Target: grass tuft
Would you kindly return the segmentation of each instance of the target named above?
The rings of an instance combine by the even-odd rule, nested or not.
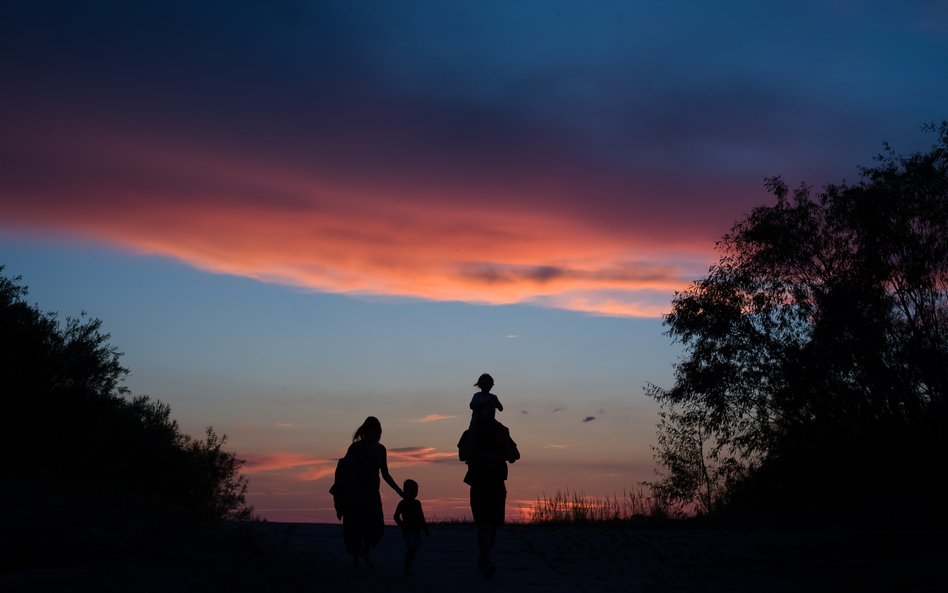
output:
[[[532,507],[524,510],[524,522],[537,524],[556,523],[578,524],[587,523],[620,522],[666,522],[673,517],[667,506],[641,488],[630,490],[626,488],[621,496],[603,497],[586,496],[583,492],[560,490],[550,496],[543,494],[535,501]]]

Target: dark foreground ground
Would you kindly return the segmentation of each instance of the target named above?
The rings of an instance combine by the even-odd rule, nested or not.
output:
[[[7,592],[217,592],[448,592],[653,592],[867,592],[948,591],[947,548],[944,531],[820,531],[651,528],[609,525],[567,526],[509,525],[501,531],[496,550],[497,575],[488,580],[475,571],[476,550],[473,527],[464,525],[438,525],[420,550],[413,577],[401,576],[402,538],[395,528],[387,528],[383,543],[373,552],[374,568],[354,571],[342,548],[340,525],[257,522],[229,528],[228,534],[179,530],[173,525],[130,525],[122,533],[110,528],[95,532],[95,526],[79,520],[69,527],[45,526],[43,533],[15,533],[0,568],[0,591]]]

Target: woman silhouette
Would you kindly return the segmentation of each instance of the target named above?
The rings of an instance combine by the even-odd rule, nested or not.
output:
[[[359,569],[361,557],[370,568],[372,564],[369,557],[369,550],[381,541],[384,531],[384,516],[380,493],[380,474],[387,484],[401,497],[404,493],[388,471],[386,448],[380,442],[382,431],[381,422],[375,417],[369,416],[355,432],[345,457],[353,472],[354,497],[343,515],[343,534],[347,552],[353,557],[354,567]]]

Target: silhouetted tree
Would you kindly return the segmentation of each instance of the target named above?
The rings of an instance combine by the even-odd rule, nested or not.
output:
[[[25,300],[28,288],[0,273],[0,415],[3,423],[0,444],[7,460],[4,470],[6,477],[30,477],[56,482],[107,485],[119,492],[128,492],[147,498],[170,510],[204,518],[249,517],[252,509],[245,504],[246,480],[240,473],[242,461],[222,448],[225,439],[209,428],[203,440],[182,434],[167,405],[143,396],[132,397],[121,382],[128,371],[120,363],[121,353],[109,343],[110,336],[102,331],[102,321],[84,316],[69,318],[61,326],[55,314],[41,312]]]
[[[867,490],[898,490],[913,496],[934,494],[936,477],[945,461],[948,375],[948,122],[926,128],[938,138],[929,151],[900,157],[887,145],[873,167],[861,168],[859,184],[830,185],[816,195],[804,184],[792,192],[779,177],[768,179],[765,186],[777,197],[774,205],[757,207],[718,242],[720,258],[704,278],[674,297],[671,312],[665,318],[668,335],[686,345],[688,354],[676,367],[675,384],[667,390],[650,384],[646,392],[662,406],[655,457],[663,469],[652,488],[667,501],[707,512],[730,500],[769,506],[807,499],[828,502],[846,500]],[[887,485],[885,475],[891,471],[899,476]]]

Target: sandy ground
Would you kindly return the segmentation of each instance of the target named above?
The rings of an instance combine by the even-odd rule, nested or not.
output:
[[[489,593],[675,592],[681,593],[948,592],[948,548],[945,530],[855,531],[805,531],[745,529],[648,528],[632,525],[509,525],[501,528],[493,557],[498,573],[488,580],[476,570],[476,534],[473,525],[431,525],[431,536],[419,550],[413,577],[402,576],[403,540],[396,527],[388,527],[381,545],[372,552],[374,567],[353,571],[351,559],[344,553],[341,525],[259,522],[231,525],[233,532],[191,536],[174,524],[127,521],[105,527],[97,520],[43,523],[26,517],[18,523],[9,515],[3,542],[7,553],[0,555],[0,593],[58,592],[63,593],[384,593],[388,592]]]
[[[373,556],[374,568],[355,571],[343,549],[340,525],[261,523],[272,544],[299,558],[307,574],[299,586],[300,591],[433,592],[614,592],[707,592],[886,591],[948,591],[944,533],[826,533],[744,530],[641,529],[625,526],[542,526],[512,525],[502,528],[495,551],[496,575],[489,580],[476,571],[476,550],[474,528],[462,525],[435,526],[419,552],[413,577],[402,576],[403,541],[396,528],[390,526]]]

